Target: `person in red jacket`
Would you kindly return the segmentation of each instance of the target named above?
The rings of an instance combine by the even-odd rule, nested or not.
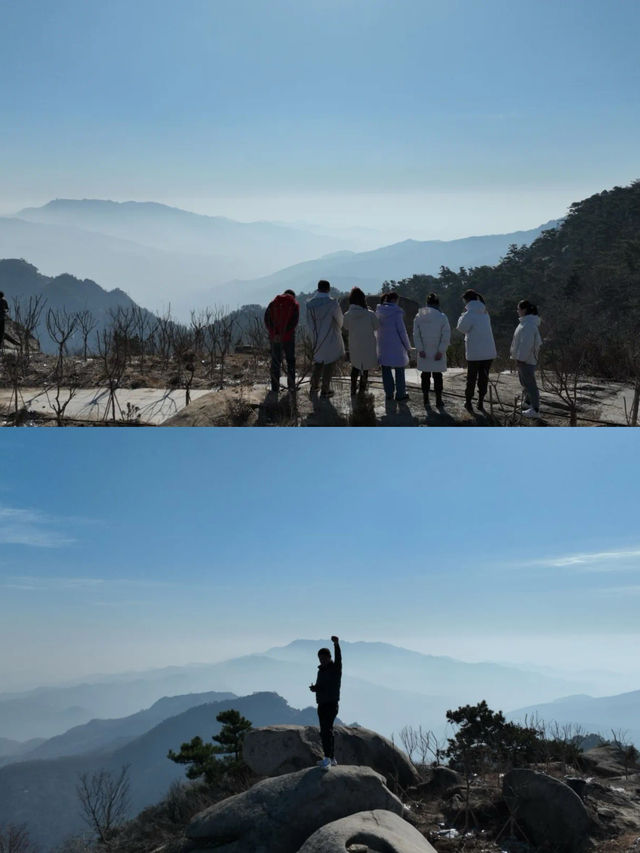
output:
[[[264,322],[269,334],[271,349],[271,390],[276,393],[279,391],[281,369],[283,354],[286,359],[287,367],[287,385],[290,393],[295,393],[295,332],[299,319],[299,305],[292,290],[285,290],[283,294],[278,295],[268,306],[264,316]]]

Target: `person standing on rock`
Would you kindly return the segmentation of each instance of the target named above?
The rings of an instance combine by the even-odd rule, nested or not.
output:
[[[476,382],[478,389],[478,401],[477,406],[480,411],[484,411],[484,401],[488,388],[491,363],[497,354],[491,326],[491,320],[481,295],[474,290],[470,289],[464,292],[462,297],[465,304],[465,309],[457,322],[457,330],[465,335],[465,354],[467,362],[467,374],[464,409],[473,413],[472,401],[475,391]]]
[[[0,349],[2,349],[4,345],[5,323],[5,319],[8,314],[9,310],[9,306],[3,292],[0,292]]]
[[[287,386],[290,394],[295,394],[295,332],[299,319],[299,304],[295,298],[294,290],[287,289],[272,300],[265,311],[264,322],[269,334],[271,350],[271,366],[270,375],[272,392],[278,393],[280,386],[280,378],[283,354],[286,360],[287,368]]]
[[[321,397],[326,398],[334,395],[330,385],[335,363],[344,356],[345,350],[342,334],[343,314],[338,301],[330,296],[330,283],[325,280],[319,280],[316,293],[306,303],[307,315],[307,324],[310,330],[313,349],[313,364],[310,383],[311,394],[316,394],[321,383]]]
[[[342,659],[338,636],[332,636],[331,640],[334,646],[334,658],[332,659],[330,650],[322,647],[318,652],[319,663],[317,676],[315,684],[310,685],[309,689],[315,693],[324,758],[318,762],[319,766],[326,768],[337,765],[334,754],[334,742],[333,725],[338,713],[342,672]]]

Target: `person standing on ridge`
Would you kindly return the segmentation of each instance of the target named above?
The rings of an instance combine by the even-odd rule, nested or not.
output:
[[[334,754],[334,742],[333,725],[338,713],[342,672],[342,659],[338,636],[332,636],[331,640],[334,646],[334,660],[328,648],[321,648],[318,652],[319,663],[317,676],[315,684],[310,685],[309,689],[315,693],[324,758],[318,762],[319,766],[328,768],[337,764]]]
[[[404,322],[404,312],[398,303],[399,299],[396,291],[386,294],[386,299],[380,302],[375,311],[379,321],[377,336],[378,361],[381,366],[384,391],[387,400],[393,400],[395,392],[395,401],[405,401],[410,398],[406,391],[405,369],[409,362],[409,353],[411,346]]]
[[[3,292],[0,292],[0,349],[2,349],[4,345],[5,323],[5,319],[8,314],[9,310],[9,306]]]
[[[421,308],[415,316],[413,330],[414,341],[417,352],[417,366],[421,373],[421,383],[425,408],[429,408],[429,397],[431,378],[432,373],[437,407],[443,409],[443,374],[447,369],[447,350],[450,340],[450,326],[447,317],[440,310],[438,296],[434,293],[430,293],[427,299],[425,308]]]
[[[457,322],[457,330],[465,335],[465,354],[467,362],[467,375],[464,407],[468,412],[473,412],[472,400],[475,392],[476,382],[478,389],[478,400],[477,407],[480,411],[484,411],[484,400],[489,386],[489,373],[492,362],[497,353],[492,332],[490,316],[485,306],[483,297],[475,290],[467,289],[462,296],[466,308]]]
[[[511,358],[516,361],[520,384],[523,390],[523,416],[529,418],[539,418],[540,397],[535,375],[536,366],[542,341],[539,330],[540,319],[536,305],[527,300],[521,300],[517,306],[519,324],[514,333],[510,351]]]
[[[312,395],[316,393],[321,382],[321,397],[326,398],[334,395],[330,385],[335,363],[344,356],[345,350],[342,334],[343,314],[338,301],[330,296],[330,283],[325,280],[319,280],[316,293],[307,301],[307,324],[310,330],[313,349],[313,364],[310,382],[310,391]]]
[[[365,292],[355,286],[351,291],[349,298],[349,308],[344,317],[344,329],[348,331],[349,339],[349,356],[351,364],[351,396],[355,395],[358,388],[358,378],[360,395],[365,393],[367,385],[369,371],[377,367],[376,332],[379,326],[379,321],[375,313],[367,307]]]
[[[265,311],[264,322],[269,334],[271,353],[271,366],[270,375],[272,392],[278,393],[280,386],[280,378],[283,354],[286,360],[287,368],[287,386],[290,394],[295,394],[295,332],[299,319],[299,304],[295,298],[294,290],[287,289],[272,300]]]

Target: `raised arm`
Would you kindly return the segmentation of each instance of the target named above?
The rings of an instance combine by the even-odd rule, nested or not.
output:
[[[332,636],[331,639],[333,643],[334,647],[334,661],[341,673],[342,669],[342,660],[341,651],[339,643],[339,638],[336,636]]]

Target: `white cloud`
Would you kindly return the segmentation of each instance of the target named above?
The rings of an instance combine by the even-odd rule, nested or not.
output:
[[[599,552],[570,554],[532,561],[525,564],[554,568],[575,568],[585,571],[603,572],[625,570],[640,568],[640,549],[634,548]]]
[[[57,529],[61,526],[62,520],[53,518],[36,510],[0,506],[0,545],[20,545],[41,548],[57,548],[74,543],[75,539]]]
[[[175,583],[152,581],[141,579],[116,579],[73,577],[64,577],[54,576],[50,577],[34,576],[8,576],[0,580],[0,587],[33,592],[75,590],[112,590],[116,588],[125,589],[136,589],[174,587]]]

